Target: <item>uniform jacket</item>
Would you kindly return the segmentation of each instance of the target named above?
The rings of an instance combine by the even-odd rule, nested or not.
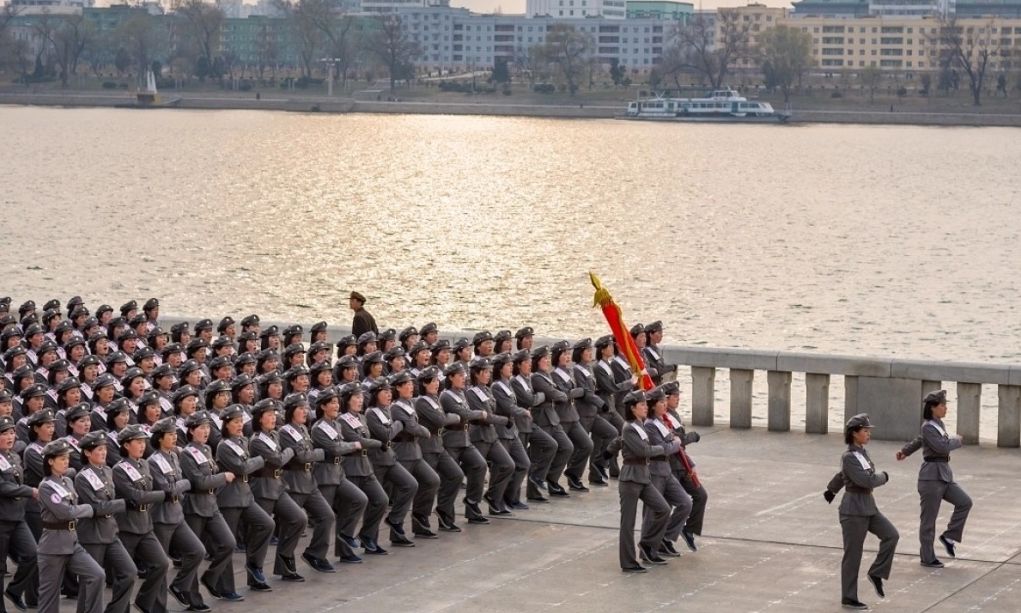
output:
[[[112,470],[104,464],[100,466],[86,465],[75,476],[74,487],[81,503],[90,505],[93,510],[93,517],[79,520],[77,527],[79,541],[84,544],[112,544],[118,539],[119,527],[115,515],[126,511],[126,500],[116,498]]]
[[[374,467],[388,467],[396,464],[396,456],[392,447],[394,439],[403,431],[403,423],[393,420],[390,415],[390,407],[370,407],[365,414],[365,422],[373,439],[378,440],[381,444],[379,448],[371,449],[368,456]]]
[[[294,451],[280,448],[279,435],[276,431],[254,433],[249,442],[249,450],[253,457],[257,456],[263,458],[265,465],[261,470],[254,474],[251,480],[251,489],[255,497],[270,500],[278,500],[282,494],[286,492],[286,485],[283,479],[283,468],[293,457]]]
[[[492,444],[499,440],[496,428],[497,424],[504,426],[510,422],[507,418],[496,413],[496,401],[489,387],[476,385],[470,388],[465,395],[471,410],[485,413],[485,419],[473,421],[469,431],[469,438],[474,443],[483,442]]]
[[[527,415],[521,415],[515,418],[516,428],[522,433],[531,434],[534,420],[534,412],[536,407],[545,401],[545,395],[540,392],[535,392],[533,389],[531,379],[519,374],[512,378],[510,384],[514,392],[517,406],[527,412]]]
[[[923,462],[920,468],[918,481],[941,481],[947,483],[954,483],[953,474],[949,464],[950,452],[961,447],[963,443],[960,438],[949,436],[941,419],[927,420],[922,425],[920,434],[902,447],[902,452],[906,455],[910,455],[920,448],[923,450]]]
[[[557,403],[562,404],[570,400],[564,392],[560,390],[548,373],[538,372],[532,374],[531,379],[532,387],[536,395],[541,394],[543,398],[542,402],[536,405],[533,411],[534,424],[541,427],[552,427],[559,426],[561,421],[559,414],[555,407]]]
[[[284,467],[283,479],[289,491],[301,494],[311,494],[317,490],[317,485],[314,475],[315,468],[325,457],[325,452],[321,449],[315,449],[308,431],[303,424],[286,424],[281,428],[278,439],[282,448],[293,450],[294,455]]]
[[[24,474],[21,461],[14,452],[0,452],[0,520],[11,522],[18,522],[23,520],[27,501],[32,498],[33,488],[24,482]]]
[[[324,451],[323,460],[314,466],[314,477],[318,486],[339,485],[345,477],[343,462],[346,455],[355,454],[361,455],[361,450],[355,449],[355,443],[346,441],[342,438],[341,427],[336,421],[324,418],[319,420],[313,425],[310,435],[315,448]]]
[[[352,327],[352,334],[357,338],[366,332],[371,331],[378,335],[379,331],[373,316],[363,308],[354,312]]]
[[[658,457],[676,452],[679,446],[676,442],[659,445],[652,445],[644,426],[634,421],[627,423],[624,427],[622,435],[613,440],[607,449],[611,453],[621,452],[623,461],[620,470],[619,480],[623,482],[632,482],[642,484],[651,484],[649,458]]]
[[[458,423],[446,427],[443,437],[444,447],[455,449],[465,448],[473,445],[468,433],[469,423],[482,419],[483,413],[470,407],[463,391],[456,391],[452,389],[446,389],[440,396],[440,402],[444,411],[449,414],[456,414],[459,419]]]
[[[344,472],[350,477],[363,477],[374,476],[374,470],[371,462],[368,457],[368,449],[381,448],[382,444],[379,440],[372,438],[362,415],[347,412],[340,415],[336,423],[340,424],[342,440],[349,442],[360,442],[363,449],[344,456],[343,463]]]
[[[575,407],[579,415],[588,418],[594,418],[605,409],[606,403],[597,393],[597,386],[594,374],[589,366],[579,364],[575,364],[573,368],[574,379],[577,385],[584,390],[584,394],[575,401]]]
[[[629,371],[627,378],[621,379],[617,378],[611,361],[600,360],[593,368],[594,375],[596,380],[596,392],[605,404],[604,410],[616,409],[618,405],[618,400],[622,400],[623,396],[633,389]]]
[[[841,473],[844,481],[845,491],[838,510],[841,515],[858,516],[868,516],[877,514],[878,510],[872,493],[873,489],[887,483],[889,478],[886,473],[877,473],[872,462],[864,448],[851,444],[842,456],[842,466]]]
[[[490,389],[496,403],[496,414],[507,419],[509,423],[496,426],[498,437],[504,440],[512,440],[517,438],[520,431],[517,423],[523,420],[530,421],[531,415],[529,410],[519,407],[517,401],[517,394],[510,384],[510,380],[506,381],[501,380],[493,383]]]
[[[389,410],[391,419],[402,424],[402,432],[394,439],[393,448],[399,462],[413,462],[423,458],[421,442],[429,439],[432,435],[430,430],[420,424],[413,400],[398,399],[391,405]]]
[[[444,430],[448,427],[454,427],[460,424],[461,418],[457,413],[445,412],[438,399],[427,395],[422,395],[415,399],[415,407],[419,423],[425,427],[432,435],[428,438],[421,438],[419,444],[423,453],[445,453],[444,444]]]
[[[555,401],[554,406],[558,414],[562,424],[568,424],[581,420],[574,403],[585,395],[585,390],[577,384],[571,372],[563,368],[558,368],[553,371],[552,378],[557,387],[566,397],[565,401]]]
[[[86,504],[80,504],[71,479],[64,477],[59,478],[51,476],[43,480],[39,487],[40,514],[42,522],[55,524],[59,523],[68,524],[82,518],[93,517],[93,508]],[[78,544],[77,530],[55,530],[44,527],[38,545],[37,553],[55,555],[69,555],[74,553]]]
[[[155,505],[152,511],[153,522],[161,524],[176,525],[184,521],[184,513],[182,499],[185,493],[191,490],[191,481],[184,476],[180,463],[179,454],[176,448],[172,452],[155,451],[148,459],[151,474],[153,478],[153,489],[162,491],[166,493],[166,500],[162,503]]]
[[[235,438],[223,438],[215,451],[216,462],[222,472],[233,472],[237,477],[230,483],[224,485],[217,495],[217,502],[220,508],[244,508],[255,502],[250,482],[257,471],[262,470],[265,464],[264,458],[250,455],[248,441],[240,436]]]
[[[117,515],[118,524],[121,532],[144,535],[153,531],[152,511],[154,505],[162,502],[167,498],[163,490],[153,490],[153,480],[147,461],[124,458],[113,467],[113,479],[117,498],[126,499],[127,509],[125,513]]]
[[[649,437],[648,441],[650,445],[664,447],[677,440],[676,436],[659,419],[649,418],[644,421],[644,428]],[[663,456],[661,460],[657,458],[650,461],[649,470],[651,475],[672,477],[673,471],[669,460],[671,456],[676,457],[676,454],[668,454]]]
[[[182,449],[180,456],[181,475],[191,482],[191,489],[183,501],[183,510],[185,514],[208,518],[213,517],[219,512],[216,490],[226,485],[226,477],[223,472],[219,472],[209,446],[192,442]],[[238,474],[237,479],[242,478]]]

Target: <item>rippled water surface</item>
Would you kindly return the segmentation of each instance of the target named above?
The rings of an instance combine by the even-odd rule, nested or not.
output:
[[[664,320],[668,342],[991,361],[1021,359],[1019,297],[1021,210],[1021,130],[840,126],[714,126],[447,116],[329,116],[258,112],[82,110],[0,107],[0,199],[4,214],[0,253],[3,293],[39,299],[81,293],[89,305],[160,295],[165,312],[198,315],[257,313],[281,320],[350,322],[345,296],[353,288],[365,293],[379,323],[396,327],[433,320],[447,328],[502,328],[530,324],[549,335],[597,335],[605,329],[585,273],[600,273],[632,321]]]

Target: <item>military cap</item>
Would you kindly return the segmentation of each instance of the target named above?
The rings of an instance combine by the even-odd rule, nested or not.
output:
[[[285,359],[289,360],[293,356],[299,354],[303,354],[305,350],[302,343],[294,343],[284,348],[283,354]]]
[[[317,334],[319,332],[327,330],[328,325],[326,321],[320,321],[310,326],[310,334],[313,335]]]
[[[256,314],[251,314],[241,319],[241,325],[244,327],[255,325],[258,325],[260,322],[260,317]]]
[[[60,358],[52,362],[48,368],[49,373],[52,380],[52,375],[57,372],[66,372],[70,370],[70,363],[65,359]]]
[[[56,388],[56,393],[59,395],[65,393],[70,390],[80,388],[80,380],[76,377],[72,376],[65,379],[58,384]]]
[[[513,338],[510,330],[504,329],[505,330],[500,330],[494,335],[493,340],[499,343],[503,341],[512,339]]]
[[[36,307],[36,303],[32,300],[27,300],[20,305],[19,312],[25,312],[34,310]]]
[[[471,346],[471,342],[466,338],[463,337],[456,340],[451,346],[452,350],[456,352]]]
[[[116,351],[109,353],[106,359],[106,364],[110,365],[123,362],[123,363],[127,363],[127,358],[126,354],[120,351]]]
[[[352,396],[357,393],[361,393],[362,389],[360,383],[356,382],[351,382],[338,387],[338,393],[341,399],[342,404],[346,403],[350,398]]]
[[[83,330],[87,331],[93,328],[100,327],[99,319],[93,316],[86,319],[83,325]]]
[[[209,384],[204,391],[206,398],[207,398],[218,393],[227,392],[232,390],[229,382],[222,380],[216,380]]]
[[[58,309],[45,309],[42,316],[43,323],[48,324],[53,320],[61,317],[61,313]]]
[[[382,353],[378,351],[375,351],[367,354],[363,357],[363,361],[367,364],[377,362],[381,363],[383,360]]]
[[[58,348],[56,344],[50,340],[46,340],[41,344],[39,348],[36,352],[37,356],[41,356],[47,353],[56,352]]]
[[[534,332],[533,328],[529,326],[525,326],[516,331],[514,335],[515,339],[521,339],[529,337],[534,336]]]
[[[43,409],[34,413],[27,417],[26,424],[30,427],[32,427],[46,423],[54,422],[54,413],[49,409]]]
[[[574,342],[573,349],[578,350],[582,350],[587,349],[593,346],[592,338],[585,338]]]
[[[92,386],[94,390],[98,390],[103,387],[110,386],[115,386],[116,382],[116,378],[110,373],[103,373],[97,378]]]
[[[63,347],[65,351],[69,350],[74,347],[80,345],[85,345],[86,343],[85,339],[78,335],[72,335],[67,341],[63,343]]]
[[[160,306],[159,300],[154,297],[149,299],[144,303],[143,308],[144,311],[150,311]]]
[[[19,344],[6,350],[3,354],[3,359],[5,363],[9,363],[13,358],[19,355],[26,355],[27,351],[25,347]]]
[[[162,327],[156,326],[151,329],[147,334],[147,338],[151,340],[161,336],[167,335],[166,331]]]
[[[433,322],[429,322],[421,327],[419,331],[420,335],[423,336],[434,332],[438,332],[437,324]]]
[[[145,346],[147,347],[141,347],[134,352],[133,356],[133,360],[137,363],[141,362],[142,360],[154,358],[155,356],[155,352],[152,348]]]
[[[190,356],[196,352],[204,349],[208,347],[208,342],[200,337],[197,337],[190,340],[187,346],[186,354]]]
[[[284,329],[283,336],[298,336],[302,335],[304,331],[303,327],[299,324],[293,324]]]
[[[195,331],[198,332],[205,330],[213,330],[213,323],[211,319],[206,318],[198,321],[194,326]]]
[[[235,362],[235,367],[239,369],[243,366],[249,364],[253,364],[257,362],[256,357],[252,354],[247,352],[238,356]]]
[[[398,339],[402,342],[411,336],[419,334],[418,330],[413,326],[408,326],[399,332]]]
[[[389,382],[390,386],[395,387],[414,380],[411,374],[407,370],[403,370],[389,377]]]
[[[433,365],[421,370],[417,377],[418,381],[422,382],[436,379],[441,377],[443,374],[438,366]]]
[[[189,322],[180,322],[171,326],[171,333],[175,335],[180,335],[181,332],[189,330]]]
[[[430,348],[433,355],[434,355],[442,351],[451,349],[451,345],[449,341],[445,339],[438,339]]]
[[[532,349],[531,354],[533,361],[537,360],[542,357],[550,355],[550,349],[547,345],[542,345]]]
[[[356,345],[358,344],[358,339],[353,335],[345,335],[338,340],[336,344],[339,350],[345,347]]]
[[[148,323],[147,317],[143,314],[137,314],[129,320],[129,326],[135,328],[140,325]]]
[[[237,391],[249,385],[253,385],[255,382],[250,376],[244,373],[241,373],[234,378],[230,383],[232,391]]]
[[[257,382],[260,385],[268,385],[275,382],[282,382],[283,380],[278,371],[274,370],[263,374],[258,377]]]
[[[279,336],[279,331],[277,325],[272,325],[265,328],[260,331],[260,338],[267,338],[273,336]]]
[[[171,354],[178,353],[182,353],[183,349],[180,343],[170,343],[163,347],[161,351],[162,356],[165,357]]]
[[[253,331],[248,330],[241,333],[237,336],[238,343],[243,343],[247,341],[254,341],[259,338],[258,334]]]
[[[242,418],[245,413],[244,408],[239,404],[232,404],[225,408],[222,412],[220,416],[222,423],[224,424],[235,419]]]
[[[69,310],[76,306],[83,305],[84,301],[80,295],[76,295],[67,300],[66,309]]]
[[[61,306],[60,300],[56,299],[50,299],[43,305],[43,310],[59,310]]]
[[[31,377],[34,382],[35,378],[35,373],[31,366],[26,364],[14,370],[11,377],[16,383],[21,379],[28,377]]]
[[[284,398],[283,405],[285,413],[291,411],[295,408],[308,405],[308,398],[306,394],[302,393],[293,393],[288,395]]]
[[[345,355],[337,360],[336,365],[337,369],[357,368],[357,359],[353,356],[349,355]]]
[[[389,382],[386,377],[379,377],[371,382],[368,386],[367,390],[371,396],[378,392],[384,390],[390,390],[391,386]]]
[[[0,404],[7,403],[12,403],[12,396],[10,392],[6,389],[0,389]]]
[[[632,326],[630,330],[630,334],[632,337],[636,337],[640,334],[644,334],[646,330],[642,323],[638,323]]]
[[[150,389],[143,392],[143,394],[138,398],[137,405],[140,407],[145,407],[150,405],[159,403],[160,398],[158,392]]]
[[[158,420],[155,424],[153,424],[150,430],[153,435],[172,433],[176,433],[176,423],[174,419],[169,417]]]
[[[78,305],[70,309],[68,315],[69,319],[74,320],[82,316],[88,316],[89,312],[87,308],[82,305]]]
[[[309,355],[313,355],[321,351],[329,351],[329,343],[322,341],[317,341],[310,345],[307,352]]]
[[[43,448],[42,452],[43,458],[51,458],[69,454],[71,449],[70,443],[63,439],[58,439],[50,442]]]
[[[118,316],[111,319],[108,325],[109,327],[114,328],[122,327],[127,325],[126,321],[122,316]]]
[[[96,317],[99,318],[104,314],[108,312],[113,312],[113,307],[107,304],[101,304],[96,310]]]
[[[199,393],[197,389],[190,385],[184,385],[176,390],[173,395],[173,402],[175,405],[185,398],[191,396],[198,397]]]
[[[197,370],[201,370],[201,366],[194,360],[189,359],[182,363],[179,368],[178,375],[181,379],[187,378],[185,377],[192,372]]]
[[[364,304],[366,301],[366,297],[359,292],[355,291],[351,291],[349,297],[351,299],[357,300]]]
[[[216,328],[219,333],[224,333],[230,326],[235,324],[235,320],[230,316],[226,316],[221,319]]]
[[[22,338],[23,334],[22,330],[16,326],[11,327],[7,328],[0,334],[0,339],[5,343],[11,338]]]
[[[861,428],[871,428],[875,427],[871,423],[868,413],[860,413],[851,417],[847,422],[845,428],[847,430],[855,430]]]
[[[121,384],[126,388],[134,378],[144,377],[144,373],[142,372],[140,368],[135,367],[131,367],[125,371],[124,375],[121,379]]]
[[[213,349],[220,349],[227,346],[233,346],[233,341],[229,337],[225,336],[220,336],[212,340],[211,345]]]
[[[11,296],[4,296],[0,298],[0,310],[4,310],[9,309],[11,302]]]
[[[633,406],[642,402],[647,402],[647,398],[645,392],[640,390],[637,390],[630,392],[624,397],[623,402],[625,406]]]
[[[44,334],[44,330],[40,324],[36,323],[32,323],[24,328],[24,337],[29,338],[37,334]]]
[[[37,383],[29,386],[21,391],[21,397],[25,400],[34,397],[45,396],[47,391],[47,385]]]
[[[0,309],[0,328],[6,328],[15,325],[17,322],[13,316],[8,312]]]
[[[395,340],[397,336],[397,331],[391,327],[380,332],[377,336],[377,342],[383,342],[391,340]]]
[[[78,362],[77,367],[80,371],[81,370],[88,366],[93,365],[98,366],[101,362],[100,358],[95,355],[90,354],[85,356]]]
[[[605,335],[600,337],[594,342],[594,346],[598,349],[602,349],[614,343],[614,339],[613,335]]]
[[[155,368],[151,373],[151,377],[153,381],[157,380],[163,377],[170,376],[174,376],[173,368],[167,363],[163,363]]]
[[[65,419],[67,423],[71,423],[81,418],[89,417],[91,412],[90,405],[83,402],[72,407],[65,412]]]
[[[0,432],[5,432],[8,430],[13,429],[17,426],[14,421],[10,416],[5,415],[0,417]]]
[[[269,398],[261,400],[254,405],[251,411],[253,418],[257,419],[264,413],[268,411],[277,411],[280,407],[279,401]]]
[[[384,359],[389,362],[399,357],[405,357],[405,353],[403,349],[399,346],[395,346],[390,349],[386,351],[384,355]]]
[[[503,352],[493,357],[491,362],[494,369],[502,368],[505,364],[510,363],[512,359],[511,353],[507,352]]]
[[[326,404],[332,400],[338,398],[337,392],[331,387],[321,392],[315,397],[314,404],[318,407]]]
[[[314,378],[321,372],[325,371],[329,372],[333,371],[331,365],[328,361],[324,361],[313,364],[308,370],[309,374]]]
[[[114,400],[107,406],[106,410],[108,417],[110,417],[117,413],[124,411],[129,411],[131,407],[127,399],[123,397],[121,397]]]
[[[443,374],[447,377],[451,377],[457,374],[466,374],[464,366],[461,362],[453,362],[446,367]]]
[[[303,365],[298,365],[290,368],[284,372],[283,376],[285,380],[290,381],[301,375],[309,375],[310,373],[309,369]]]
[[[22,317],[20,322],[22,327],[25,328],[29,326],[34,324],[38,324],[38,315],[34,312],[29,312]]]
[[[122,316],[126,316],[130,311],[137,310],[138,305],[136,300],[131,300],[120,307],[120,312]]]
[[[478,370],[482,370],[491,369],[493,366],[489,359],[484,357],[479,357],[472,360],[469,364],[469,368],[474,371]]]
[[[661,388],[657,387],[646,392],[646,397],[647,401],[651,404],[655,403],[661,400],[665,400],[666,396],[665,392]]]
[[[132,424],[127,426],[117,434],[117,442],[121,445],[133,440],[150,438],[149,436],[138,424]]]
[[[928,393],[925,397],[923,401],[924,404],[930,406],[937,406],[941,404],[945,404],[947,400],[947,394],[946,390],[939,390]]]
[[[477,346],[486,341],[493,340],[493,335],[487,330],[483,330],[475,334],[472,339],[472,345]]]
[[[218,356],[210,361],[209,366],[210,371],[212,372],[224,367],[231,367],[233,366],[229,357],[225,356]]]
[[[188,416],[184,424],[189,431],[203,424],[212,424],[212,420],[208,412],[204,411],[198,411]],[[223,417],[226,422],[228,412],[231,407],[229,407],[224,412]],[[238,407],[241,405],[231,405]]]
[[[528,350],[522,349],[512,354],[512,361],[515,365],[529,360],[531,356],[530,355]]]
[[[413,345],[409,350],[407,354],[410,357],[414,357],[419,353],[423,351],[429,351],[429,346],[425,342],[420,340]]]
[[[664,392],[667,396],[676,395],[680,395],[680,384],[676,381],[670,381],[661,385],[660,387]]]
[[[100,430],[88,432],[78,443],[79,447],[84,450],[92,450],[106,445],[107,436],[104,432]]]

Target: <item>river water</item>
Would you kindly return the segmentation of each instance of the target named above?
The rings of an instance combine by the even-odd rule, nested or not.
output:
[[[4,290],[19,301],[82,294],[89,306],[159,295],[165,312],[195,315],[248,314],[284,320],[350,322],[346,294],[359,289],[380,324],[399,328],[432,320],[447,328],[513,328],[527,324],[550,336],[600,335],[607,328],[593,305],[587,271],[596,271],[624,308],[628,322],[664,320],[666,342],[974,361],[1021,361],[1019,295],[1021,260],[1021,133],[1017,129],[850,126],[665,125],[617,121],[435,116],[315,115],[234,111],[150,111],[0,107],[0,200],[4,213],[0,259]]]

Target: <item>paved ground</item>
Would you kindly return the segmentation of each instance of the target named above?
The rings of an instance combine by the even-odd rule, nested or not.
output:
[[[212,603],[217,610],[336,611],[442,611],[446,610],[632,612],[665,610],[745,612],[838,611],[840,536],[835,503],[827,506],[820,493],[839,463],[842,441],[835,435],[780,434],[719,428],[703,431],[703,440],[691,449],[711,496],[701,548],[639,577],[620,573],[617,562],[617,497],[615,485],[542,506],[484,526],[463,525],[464,533],[419,543],[414,549],[392,549],[388,557],[370,557],[360,566],[339,566],[337,575],[317,574],[298,562],[308,581],[303,584],[274,583],[274,593],[250,595],[240,604]],[[959,556],[940,571],[918,566],[916,472],[921,458],[894,461],[894,443],[876,442],[869,448],[880,469],[890,471],[891,483],[877,491],[879,506],[900,530],[901,538],[886,600],[879,600],[865,581],[861,580],[860,597],[878,611],[1018,611],[1021,592],[1021,493],[1017,469],[1020,451],[973,447],[955,452],[952,463],[958,480],[976,502]],[[869,538],[866,567],[877,542]],[[64,601],[63,611],[72,611],[71,602]]]

